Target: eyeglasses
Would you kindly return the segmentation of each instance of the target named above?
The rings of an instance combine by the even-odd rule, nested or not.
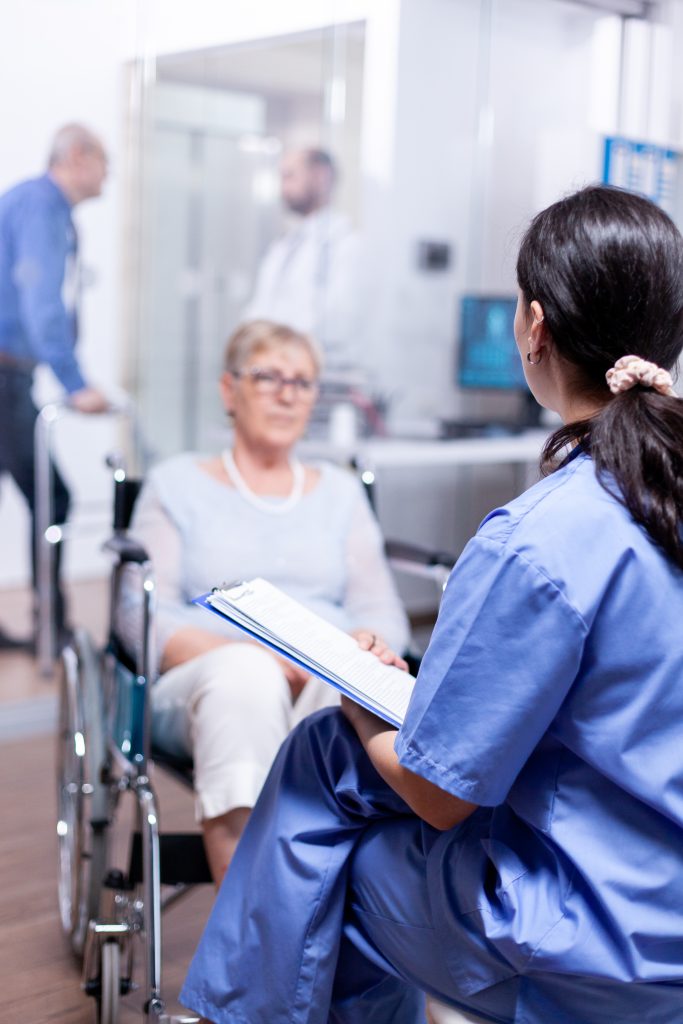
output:
[[[298,400],[312,401],[317,394],[318,388],[317,380],[302,376],[286,377],[278,370],[268,370],[255,367],[244,371],[234,371],[232,376],[238,379],[247,378],[253,382],[254,389],[258,394],[272,396],[279,395],[284,387],[291,386]]]

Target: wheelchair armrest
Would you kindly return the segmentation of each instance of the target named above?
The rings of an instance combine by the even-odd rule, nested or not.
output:
[[[431,550],[409,542],[389,540],[385,544],[385,552],[388,560],[394,571],[412,576],[430,580],[436,585],[438,592],[442,593],[452,568],[456,560],[455,556],[447,552]]]
[[[150,560],[146,550],[141,544],[134,539],[122,533],[117,533],[103,544],[103,548],[108,551],[112,552],[117,558],[120,564],[128,563],[132,563],[141,565]]]
[[[457,557],[447,552],[431,550],[408,542],[391,540],[387,540],[385,544],[385,551],[388,559],[408,564],[413,563],[419,566],[434,567],[438,566],[450,570],[455,563]]]

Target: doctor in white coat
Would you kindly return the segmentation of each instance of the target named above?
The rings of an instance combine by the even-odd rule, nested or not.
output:
[[[285,153],[281,165],[281,192],[283,203],[298,218],[296,223],[269,247],[260,266],[253,295],[243,314],[243,320],[266,319],[285,324],[293,329],[312,335],[324,351],[326,369],[332,371],[356,367],[360,362],[362,311],[360,253],[359,239],[345,215],[330,207],[337,175],[335,164],[327,150],[305,147]]]

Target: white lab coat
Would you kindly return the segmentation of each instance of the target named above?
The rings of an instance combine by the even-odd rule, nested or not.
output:
[[[362,275],[360,242],[347,217],[326,207],[305,218],[269,246],[260,266],[253,295],[243,314],[245,320],[265,318],[284,324],[312,335],[324,351],[326,369],[353,367],[359,364],[362,347],[361,334],[363,303],[361,292]]]

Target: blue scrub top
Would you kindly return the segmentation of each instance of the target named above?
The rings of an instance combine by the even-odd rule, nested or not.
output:
[[[69,393],[86,386],[74,352],[77,336],[77,305],[79,286],[77,260],[77,239],[69,201],[48,173],[41,177],[20,183],[0,197],[0,351],[16,360],[28,369],[39,363],[46,363]]]
[[[396,748],[402,764],[457,796],[492,809],[481,813],[470,843],[458,828],[446,839],[441,880],[432,883],[444,925],[463,921],[481,940],[481,963],[460,963],[454,955],[452,969],[464,992],[475,992],[513,975],[580,975],[618,981],[683,982],[683,576],[597,480],[591,459],[579,449],[564,466],[508,505],[491,513],[464,551],[449,580],[440,614]]]

